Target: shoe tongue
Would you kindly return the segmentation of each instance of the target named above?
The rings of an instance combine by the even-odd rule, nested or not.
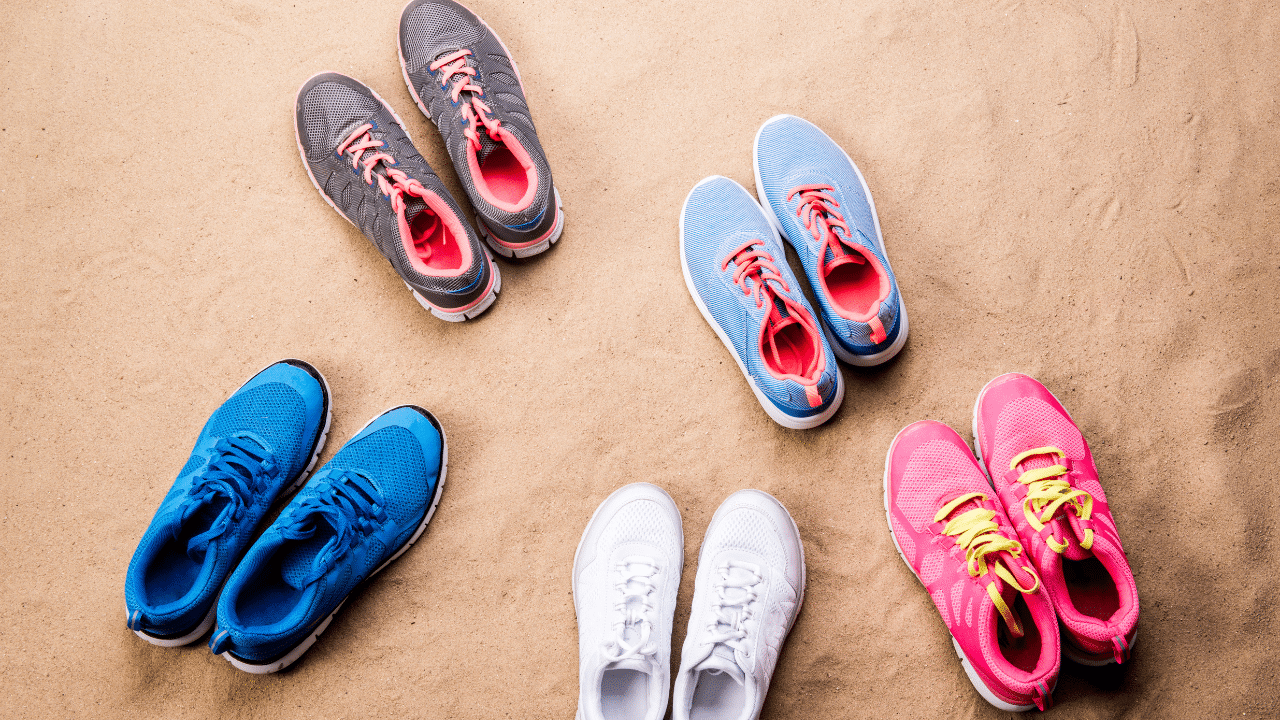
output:
[[[605,668],[607,670],[614,670],[616,669],[637,671],[647,673],[652,669],[649,662],[639,657],[631,657],[609,663]]]
[[[477,121],[477,134],[480,140],[480,147],[476,153],[478,163],[483,164],[488,157],[502,145],[491,138],[486,127],[481,123]]]
[[[744,672],[737,664],[732,648],[724,644],[717,644],[710,656],[694,667],[694,671],[706,671],[718,674],[726,674],[733,678],[739,685],[744,684],[745,678]]]
[[[769,312],[766,318],[766,325],[771,334],[775,334],[786,327],[798,323],[798,320],[792,316],[785,303],[777,294],[770,292],[769,296],[772,302],[772,308]]]

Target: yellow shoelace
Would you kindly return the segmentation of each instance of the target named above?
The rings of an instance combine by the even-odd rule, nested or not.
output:
[[[1021,566],[1035,581],[1031,587],[1025,588],[1020,585],[1009,570],[996,554],[1004,552],[1015,558],[1020,557],[1022,550],[1021,544],[998,533],[998,525],[993,521],[995,510],[974,508],[947,522],[943,534],[954,537],[956,544],[965,550],[968,572],[973,577],[985,576],[991,570],[1001,579],[1024,594],[1035,592],[1039,588],[1040,580],[1034,570],[1027,566]],[[1022,637],[1024,633],[1011,609],[1001,595],[994,580],[986,585],[988,594],[1014,637]],[[960,496],[945,504],[934,517],[934,522],[940,522],[958,507],[972,500],[986,501],[987,495],[975,492]]]
[[[1017,481],[1029,487],[1023,503],[1024,516],[1038,533],[1064,506],[1069,507],[1080,520],[1089,520],[1094,499],[1087,491],[1073,488],[1065,478],[1068,468],[1059,463],[1049,467],[1024,471]],[[1058,458],[1065,458],[1065,453],[1056,447],[1048,446],[1028,450],[1017,455],[1010,461],[1010,469],[1015,470],[1020,463],[1033,456],[1040,455],[1052,455]],[[1055,552],[1062,553],[1068,545],[1050,534],[1045,541]],[[1086,550],[1092,549],[1093,529],[1087,529],[1079,545]]]

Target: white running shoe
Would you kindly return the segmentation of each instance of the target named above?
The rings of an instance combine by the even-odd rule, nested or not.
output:
[[[689,626],[674,690],[673,720],[753,720],[759,716],[780,649],[799,612],[805,587],[803,548],[798,529],[786,509],[768,493],[756,490],[742,490],[729,497],[712,517],[701,548]]]
[[[683,561],[683,531],[678,507],[665,491],[648,483],[633,483],[616,491],[601,504],[586,527],[575,556],[572,584],[580,638],[580,690],[577,720],[662,720],[669,700],[670,674],[670,652],[673,618]]]

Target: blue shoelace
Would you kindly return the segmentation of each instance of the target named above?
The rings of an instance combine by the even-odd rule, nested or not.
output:
[[[197,561],[201,559],[212,542],[223,535],[233,523],[243,519],[246,507],[253,504],[255,494],[263,489],[269,480],[274,478],[277,468],[272,452],[250,437],[244,435],[221,439],[214,445],[214,455],[194,481],[181,507],[180,522],[171,529],[176,540],[189,518],[204,507],[221,499],[226,501],[207,530],[191,538],[187,546],[188,556]]]
[[[287,540],[304,540],[313,537],[320,528],[318,520],[323,519],[334,531],[334,535],[318,552],[309,573],[303,578],[302,587],[308,585],[327,573],[347,551],[377,529],[377,525],[386,522],[385,501],[368,476],[359,470],[335,469],[316,476],[307,490],[309,496],[298,505],[280,534]]]

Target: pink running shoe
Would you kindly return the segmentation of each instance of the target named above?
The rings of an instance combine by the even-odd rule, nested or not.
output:
[[[982,389],[974,409],[974,447],[1032,560],[1062,624],[1064,655],[1085,666],[1127,661],[1136,636],[1139,608],[1136,584],[1106,501],[1088,444],[1062,405],[1043,385],[1027,375],[1012,373],[995,378]]]
[[[986,701],[1004,711],[1017,712],[1050,708],[1061,662],[1058,624],[1049,598],[1039,590],[1040,580],[1025,559],[1014,529],[964,440],[951,428],[935,421],[921,421],[905,427],[893,440],[886,459],[884,498],[892,537],[900,555],[924,585],[947,626],[968,677]]]

